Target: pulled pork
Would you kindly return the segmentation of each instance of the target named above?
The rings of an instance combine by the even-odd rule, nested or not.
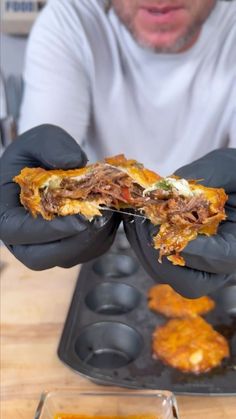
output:
[[[182,226],[194,225],[199,226],[210,216],[209,203],[204,199],[203,195],[199,195],[191,197],[183,197],[174,193],[167,193],[161,190],[155,190],[144,195],[144,189],[139,184],[135,183],[129,175],[117,168],[107,165],[101,165],[97,164],[90,172],[80,179],[64,178],[58,188],[48,189],[42,192],[42,203],[46,211],[51,212],[56,212],[57,205],[61,198],[92,200],[98,197],[102,198],[104,206],[118,208],[133,208],[143,212],[148,218],[157,223],[165,221],[171,224]]]

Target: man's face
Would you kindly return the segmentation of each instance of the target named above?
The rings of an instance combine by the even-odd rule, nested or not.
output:
[[[111,0],[113,8],[120,19],[133,35],[136,40],[142,45],[150,48],[158,52],[181,52],[191,47],[197,39],[203,24],[216,4],[217,0]]]

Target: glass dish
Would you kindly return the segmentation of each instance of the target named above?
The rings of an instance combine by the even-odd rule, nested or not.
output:
[[[107,418],[118,416],[125,419],[129,417],[133,419],[137,416],[141,419],[179,419],[176,400],[173,394],[167,391],[131,391],[120,392],[106,391],[70,391],[66,391],[57,391],[42,394],[34,419],[54,419],[56,414],[60,413],[75,414],[89,416],[94,416],[94,419],[98,416],[108,417]]]

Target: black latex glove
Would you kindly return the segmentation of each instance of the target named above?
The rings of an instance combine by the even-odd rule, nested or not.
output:
[[[91,222],[87,221],[84,217],[77,215],[62,217],[57,217],[51,221],[46,221],[40,216],[33,218],[20,203],[19,198],[20,187],[12,181],[13,177],[20,173],[21,169],[25,167],[42,167],[48,169],[53,169],[57,168],[68,169],[83,167],[87,161],[87,157],[80,147],[70,135],[60,128],[50,125],[42,125],[24,133],[7,148],[1,159],[1,186],[0,225],[1,239],[15,256],[28,267],[35,270],[41,270],[57,266],[67,268],[94,258],[104,253],[112,244],[119,222],[118,218],[112,214],[97,217]]]
[[[218,230],[218,234],[210,237],[203,235],[199,235],[195,240],[191,241],[181,253],[186,262],[186,267],[175,266],[164,257],[161,265],[158,261],[158,251],[152,247],[152,235],[159,231],[149,221],[130,217],[124,221],[126,234],[141,263],[153,279],[161,283],[168,283],[178,292],[187,297],[192,298],[198,297],[209,293],[224,285],[229,280],[236,278],[236,149],[221,149],[213,151],[202,158],[192,163],[177,170],[176,175],[189,179],[204,179],[201,183],[207,186],[218,187],[224,188],[229,196],[226,207],[227,217],[227,221],[221,223]]]

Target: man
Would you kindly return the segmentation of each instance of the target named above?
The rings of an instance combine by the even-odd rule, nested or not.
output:
[[[157,255],[150,245],[150,224],[126,221],[127,234],[143,265],[155,279],[170,283],[179,291],[190,296],[195,296],[208,292],[229,280],[236,271],[236,254],[235,209],[236,177],[235,172],[236,150],[226,148],[236,146],[236,4],[211,0],[113,0],[108,3],[101,0],[51,0],[33,28],[27,52],[25,75],[25,92],[21,111],[20,128],[23,132],[34,126],[47,123],[62,127],[82,146],[91,161],[109,155],[123,153],[142,162],[162,175],[173,173],[179,167],[198,159],[197,162],[178,171],[181,176],[203,178],[206,184],[225,187],[230,196],[228,203],[230,207],[228,221],[221,228],[218,235],[212,238],[201,237],[190,244],[185,251],[186,268],[174,267],[167,262],[157,263]],[[46,224],[41,220],[33,220],[24,214],[16,214],[16,190],[11,190],[11,203],[4,207],[2,220],[4,239],[16,256],[30,267],[40,269],[56,265],[70,266],[96,256],[108,248],[114,236],[117,224],[113,217],[104,216],[99,225],[92,224],[88,226],[80,217],[69,217],[65,220],[58,219]],[[24,165],[69,168],[85,164],[86,159],[81,150],[66,133],[52,127],[44,126],[23,134],[20,141],[6,153],[4,161],[12,170],[8,172],[4,185],[10,188],[17,188],[9,182],[10,178]],[[219,149],[202,159],[205,154],[214,149]]]
[[[86,150],[90,162],[106,156],[123,153],[142,162],[148,167],[166,176],[175,170],[214,149],[227,146],[236,147],[235,109],[236,81],[236,2],[209,0],[113,0],[108,10],[104,8],[107,3],[102,0],[51,0],[39,18],[31,34],[26,57],[25,80],[25,93],[21,111],[20,131],[23,132],[34,126],[47,122],[64,128]]]

